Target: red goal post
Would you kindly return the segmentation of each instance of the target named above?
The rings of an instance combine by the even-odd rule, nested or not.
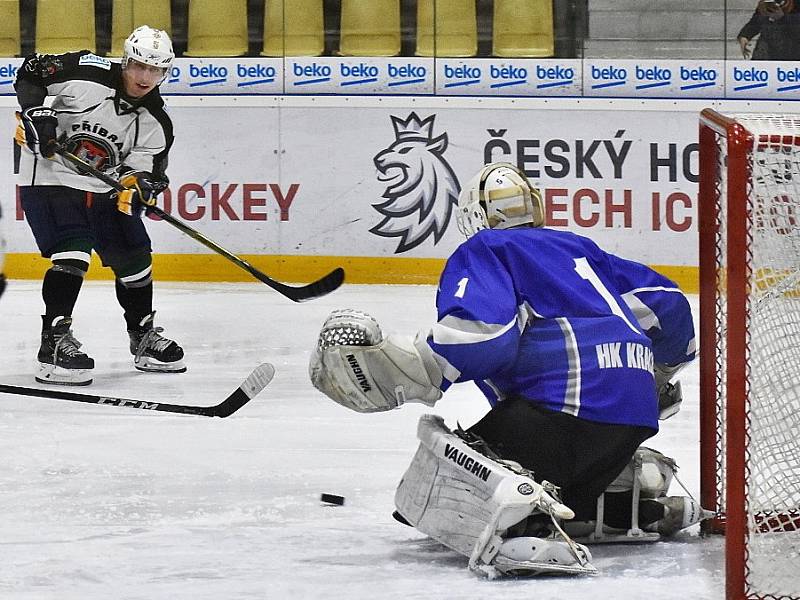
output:
[[[699,246],[700,270],[700,370],[701,504],[718,515],[704,524],[705,533],[725,533],[726,598],[800,600],[800,115],[723,115],[706,108],[700,115]]]

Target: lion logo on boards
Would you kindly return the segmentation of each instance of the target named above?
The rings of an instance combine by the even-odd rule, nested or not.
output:
[[[382,197],[386,200],[372,207],[384,217],[379,224],[371,228],[370,232],[380,236],[401,238],[394,253],[401,253],[415,248],[433,234],[434,244],[439,242],[448,226],[453,208],[457,203],[460,185],[451,167],[443,156],[448,144],[447,133],[433,137],[434,114],[422,120],[413,111],[407,119],[391,116],[396,140],[372,159],[379,173],[378,180],[387,185]]]

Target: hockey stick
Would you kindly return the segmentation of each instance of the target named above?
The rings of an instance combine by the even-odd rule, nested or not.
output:
[[[274,376],[275,370],[271,364],[264,363],[255,368],[251,373],[234,392],[217,405],[206,407],[163,403],[132,399],[76,393],[59,390],[49,390],[0,384],[0,393],[3,393],[88,403],[127,407],[148,410],[223,418],[231,415],[252,399],[268,385]]]
[[[338,267],[320,279],[303,286],[292,286],[282,283],[271,278],[240,257],[235,255],[187,224],[154,205],[146,207],[146,212],[154,214],[160,218],[213,251],[221,255],[249,273],[257,279],[291,300],[297,302],[302,302],[323,296],[337,289],[344,282],[344,269]],[[57,145],[55,151],[66,160],[74,165],[82,173],[93,176],[119,192],[126,190],[118,181],[68,151],[61,145]]]

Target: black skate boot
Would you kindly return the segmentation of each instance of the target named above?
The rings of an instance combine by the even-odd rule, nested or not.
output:
[[[174,341],[161,336],[162,328],[153,326],[155,310],[143,318],[135,330],[128,330],[130,341],[130,350],[134,357],[134,364],[136,369],[148,372],[163,372],[176,373],[185,372],[186,368],[182,360],[184,355],[183,349]]]
[[[50,324],[45,324],[41,336],[41,343],[37,358],[38,362],[38,370],[35,378],[39,383],[70,385],[87,385],[92,382],[91,371],[94,367],[94,360],[79,350],[81,343],[76,340],[70,328],[73,320],[69,317],[58,317]]]

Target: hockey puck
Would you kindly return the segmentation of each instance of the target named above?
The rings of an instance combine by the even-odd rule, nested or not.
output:
[[[336,495],[335,494],[321,493],[320,500],[325,503],[335,505],[343,505],[346,499],[342,496]]]

